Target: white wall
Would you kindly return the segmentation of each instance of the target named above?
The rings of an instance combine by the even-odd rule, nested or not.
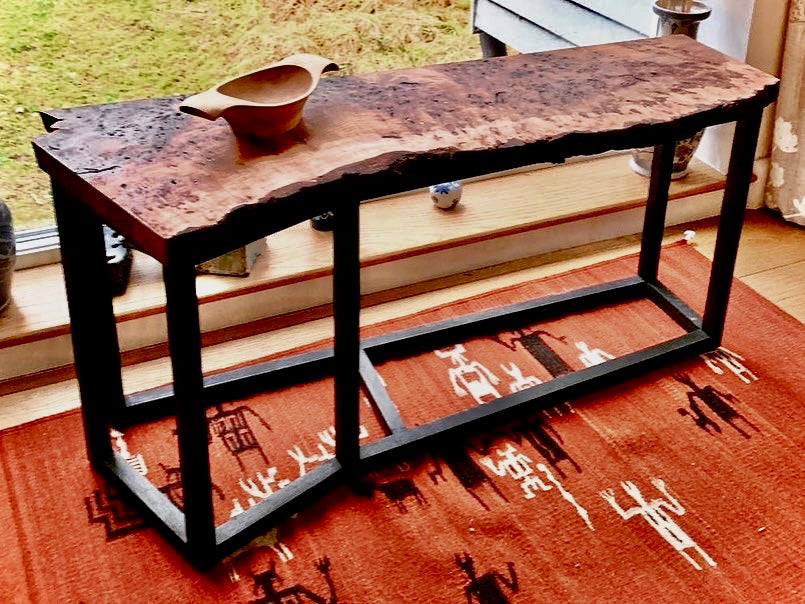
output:
[[[750,64],[769,73],[779,76],[781,72],[782,58],[788,18],[789,0],[756,0],[749,37],[746,61]],[[758,147],[758,156],[763,157],[770,155],[773,131],[774,113],[774,106],[766,111],[761,137]]]
[[[698,39],[703,43],[737,59],[745,61],[769,73],[778,74],[788,6],[788,0],[707,0],[712,8],[712,16],[700,25]],[[727,171],[734,125],[725,125],[708,129],[697,153],[698,157],[722,172]],[[756,157],[765,157],[769,155],[772,110],[767,110]]]

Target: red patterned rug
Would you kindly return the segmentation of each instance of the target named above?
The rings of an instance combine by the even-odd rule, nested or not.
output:
[[[805,404],[805,329],[737,281],[733,289],[723,348],[588,397],[572,401],[472,439],[463,446],[447,446],[367,476],[358,486],[342,487],[204,573],[189,566],[87,467],[79,414],[72,411],[0,433],[3,493],[0,584],[5,602],[250,602],[339,604],[601,602],[805,602]],[[647,302],[636,302],[465,341],[410,359],[378,367],[407,424],[412,426],[679,334],[679,328]],[[216,518],[221,523],[267,497],[333,454],[332,384],[326,380],[226,404],[208,411]],[[470,299],[372,328],[372,334],[632,275],[637,261],[629,257]],[[116,449],[181,507],[181,489],[172,419],[110,435]],[[689,246],[676,244],[664,249],[661,279],[696,309],[701,310],[709,263]],[[365,443],[383,434],[368,405],[363,412],[361,433]]]

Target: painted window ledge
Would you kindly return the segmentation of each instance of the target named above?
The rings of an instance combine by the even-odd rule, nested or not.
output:
[[[416,283],[422,292],[429,281],[574,246],[640,232],[648,180],[631,172],[625,155],[617,155],[465,182],[463,198],[457,209],[448,212],[437,209],[423,190],[365,203],[361,211],[362,288],[369,302],[406,295],[406,287]],[[317,232],[304,223],[268,237],[267,252],[259,258],[248,278],[199,275],[197,285],[205,343],[214,343],[327,314],[331,293],[331,233]],[[31,376],[69,377],[72,361],[67,310],[60,264],[53,264],[16,272],[11,306],[0,318],[0,393],[23,389]],[[124,364],[165,355],[164,291],[159,263],[136,251],[128,292],[114,300]],[[689,176],[672,184],[667,225],[676,224],[718,214],[725,177],[701,162],[693,161]]]

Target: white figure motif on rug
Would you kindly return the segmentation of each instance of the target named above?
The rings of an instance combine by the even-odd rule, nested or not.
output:
[[[265,474],[258,472],[252,477],[239,479],[239,486],[245,494],[249,507],[253,507],[271,496],[275,491],[283,488],[290,483],[290,479],[277,480],[277,466],[267,467]],[[299,477],[305,475],[308,471],[308,466],[335,458],[335,428],[331,426],[317,433],[318,441],[317,446],[318,452],[310,455],[306,454],[299,445],[294,445],[292,449],[287,451],[288,455],[296,461],[299,466]],[[246,511],[238,498],[234,498],[230,517],[234,517]],[[364,439],[368,437],[368,431],[362,423],[359,427],[359,438]]]
[[[480,405],[501,397],[495,386],[500,383],[500,379],[478,361],[471,361],[464,355],[466,348],[461,344],[457,344],[452,348],[444,350],[435,350],[433,354],[443,359],[449,359],[453,366],[448,371],[448,375],[456,395],[462,397],[469,395]]]
[[[335,458],[335,428],[332,426],[317,433],[319,441],[316,446],[318,452],[308,456],[299,445],[294,445],[293,449],[287,450],[288,455],[294,459],[299,465],[299,477],[305,475],[308,471],[308,465],[316,464]],[[368,431],[362,423],[359,427],[358,439],[364,439],[368,437]]]
[[[651,482],[654,486],[666,499],[658,498],[647,502],[638,487],[628,480],[620,483],[622,488],[638,505],[625,510],[617,502],[614,490],[610,488],[599,493],[607,501],[622,519],[627,520],[635,516],[642,516],[645,521],[693,566],[698,570],[703,569],[693,557],[689,555],[687,550],[694,550],[710,566],[716,566],[716,562],[671,518],[667,512],[680,516],[685,513],[685,509],[680,502],[669,493],[664,481],[658,478],[652,478]]]
[[[504,476],[508,475],[515,480],[519,481],[526,500],[535,498],[537,492],[545,492],[556,489],[562,497],[571,504],[590,530],[595,530],[589,518],[589,514],[562,485],[545,465],[541,463],[536,464],[536,469],[544,475],[545,481],[532,468],[533,461],[526,455],[518,451],[512,443],[508,443],[504,449],[495,449],[500,460],[496,461],[487,456],[480,459],[480,462],[498,476]]]
[[[281,480],[276,479],[277,471],[277,467],[268,467],[265,474],[261,472],[257,472],[255,478],[239,479],[239,485],[246,496],[249,507],[253,507],[273,494],[277,490],[281,489],[288,485],[291,481],[287,479]],[[238,498],[233,498],[233,508],[229,517],[234,517],[245,511]]]
[[[740,355],[724,347],[720,347],[715,350],[700,355],[707,366],[717,375],[724,375],[725,369],[731,372],[747,384],[758,380],[757,376],[743,364],[746,359]]]
[[[508,385],[511,393],[522,391],[542,383],[542,381],[532,375],[524,376],[522,371],[514,362],[510,362],[508,365],[500,364],[500,367],[502,371],[512,378]]]
[[[130,453],[128,446],[124,438],[124,434],[113,428],[110,431],[110,435],[118,452],[135,471],[144,476],[147,475],[148,471],[145,461],[141,453],[134,455]]]
[[[615,359],[614,356],[599,348],[590,349],[589,345],[583,341],[579,341],[574,344],[581,352],[578,358],[586,368],[601,364],[607,360]]]

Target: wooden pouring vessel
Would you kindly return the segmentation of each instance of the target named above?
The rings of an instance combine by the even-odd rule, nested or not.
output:
[[[338,66],[328,59],[313,54],[296,54],[263,68],[221,83],[205,91],[185,99],[179,107],[182,112],[212,120],[222,117],[227,121],[236,136],[260,139],[268,138],[292,129],[299,124],[306,101],[318,84],[323,72],[337,70]]]

